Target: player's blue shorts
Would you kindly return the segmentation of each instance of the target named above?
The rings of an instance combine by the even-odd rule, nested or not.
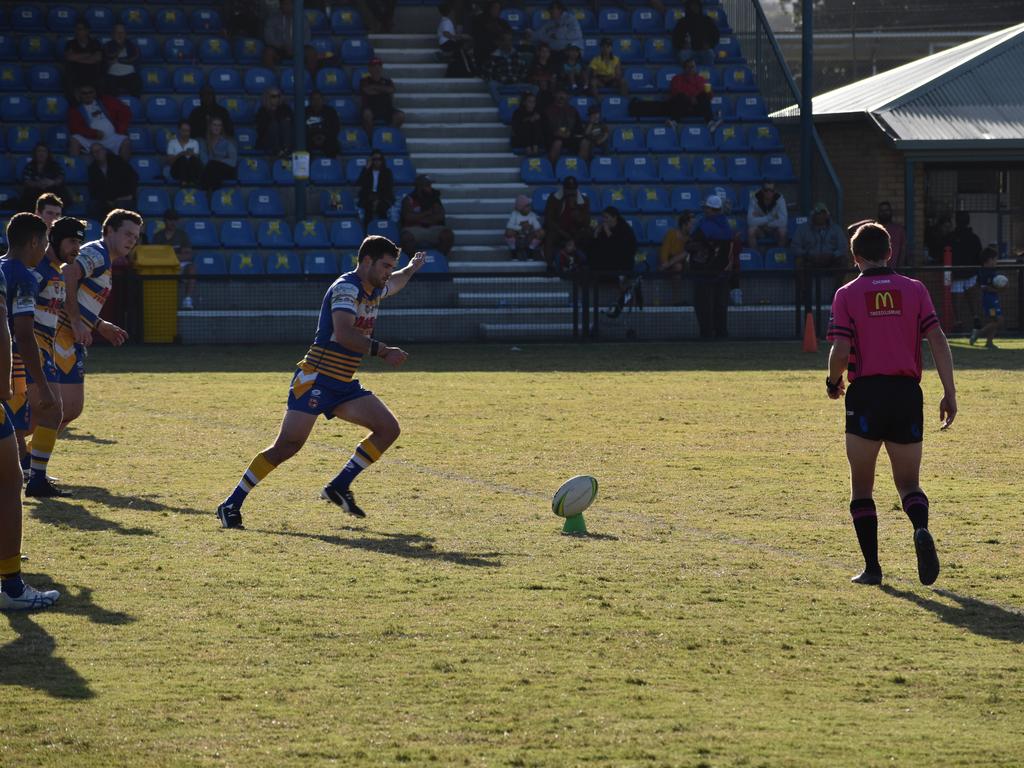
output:
[[[30,429],[31,413],[31,407],[26,395],[17,410],[11,410],[10,406],[6,403],[4,404],[10,417],[9,420],[13,429],[22,432],[26,432]]]
[[[45,350],[40,350],[41,363],[46,381],[52,383],[60,383],[60,373],[51,353]],[[28,385],[34,383],[31,375],[26,368],[26,381]]]
[[[305,373],[301,368],[296,370],[292,380],[286,409],[317,415],[323,415],[328,419],[334,418],[333,410],[342,404],[372,394],[370,390],[363,388],[357,380],[342,382],[321,374]]]
[[[6,403],[0,402],[0,406],[2,406],[2,411],[0,411],[0,440],[10,437],[14,432],[13,417]]]
[[[1002,312],[1000,300],[998,295],[987,291],[982,294],[983,313],[986,318],[993,320],[1002,316]]]
[[[75,362],[72,368],[68,372],[64,372],[58,365],[57,369],[57,383],[64,384],[84,384],[84,367],[87,354],[86,348],[82,345],[76,343],[75,348]]]

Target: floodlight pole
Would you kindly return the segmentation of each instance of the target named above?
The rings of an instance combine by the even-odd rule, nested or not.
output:
[[[809,214],[812,204],[812,178],[813,110],[812,112],[813,83],[813,0],[802,0],[802,54],[801,77],[800,130],[800,208],[805,215]]]
[[[304,39],[305,15],[304,0],[295,0],[293,8],[293,64],[294,84],[293,89],[294,145],[296,151],[306,151],[304,89],[305,72],[304,65],[305,46]],[[307,183],[305,179],[296,179],[294,189],[295,216],[297,221],[306,218],[306,187]]]

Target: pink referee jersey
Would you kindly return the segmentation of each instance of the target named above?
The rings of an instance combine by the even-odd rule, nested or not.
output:
[[[922,374],[921,341],[930,329],[939,322],[930,296],[922,282],[897,274],[887,267],[867,270],[837,291],[833,303],[828,340],[848,339],[852,345],[847,375],[850,382],[859,377],[881,375],[911,377],[920,382]]]

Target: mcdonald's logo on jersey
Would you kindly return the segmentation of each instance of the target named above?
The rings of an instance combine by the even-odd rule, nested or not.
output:
[[[872,291],[865,294],[867,314],[872,317],[885,316],[897,316],[902,315],[902,296],[899,290],[890,289],[881,291]]]

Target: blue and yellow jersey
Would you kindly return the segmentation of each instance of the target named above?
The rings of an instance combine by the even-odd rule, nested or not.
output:
[[[9,327],[11,332],[13,357],[12,366],[12,377],[15,381],[15,391],[23,391],[25,376],[25,367],[17,348],[17,342],[14,336],[14,322],[16,318],[28,316],[34,318],[35,306],[35,297],[38,283],[33,272],[21,262],[11,258],[2,258],[0,262],[0,269],[6,286],[5,295]]]
[[[52,354],[54,340],[58,326],[60,314],[63,309],[66,293],[64,279],[59,267],[48,256],[34,269],[38,282],[38,287],[35,304],[35,335],[40,349]]]
[[[312,345],[298,365],[304,374],[318,373],[342,382],[348,382],[353,379],[362,361],[363,353],[347,349],[333,339],[333,313],[337,311],[348,312],[355,316],[355,326],[364,336],[372,336],[380,302],[387,294],[387,287],[367,292],[355,271],[340,276],[326,292],[322,305],[315,337]]]
[[[94,328],[98,322],[100,313],[111,289],[111,262],[108,250],[102,240],[95,240],[83,245],[73,264],[79,264],[82,273],[77,292],[78,305],[81,318],[90,328]],[[53,357],[58,368],[68,374],[77,364],[77,355],[73,329],[65,310],[60,311],[56,335],[53,344]]]

